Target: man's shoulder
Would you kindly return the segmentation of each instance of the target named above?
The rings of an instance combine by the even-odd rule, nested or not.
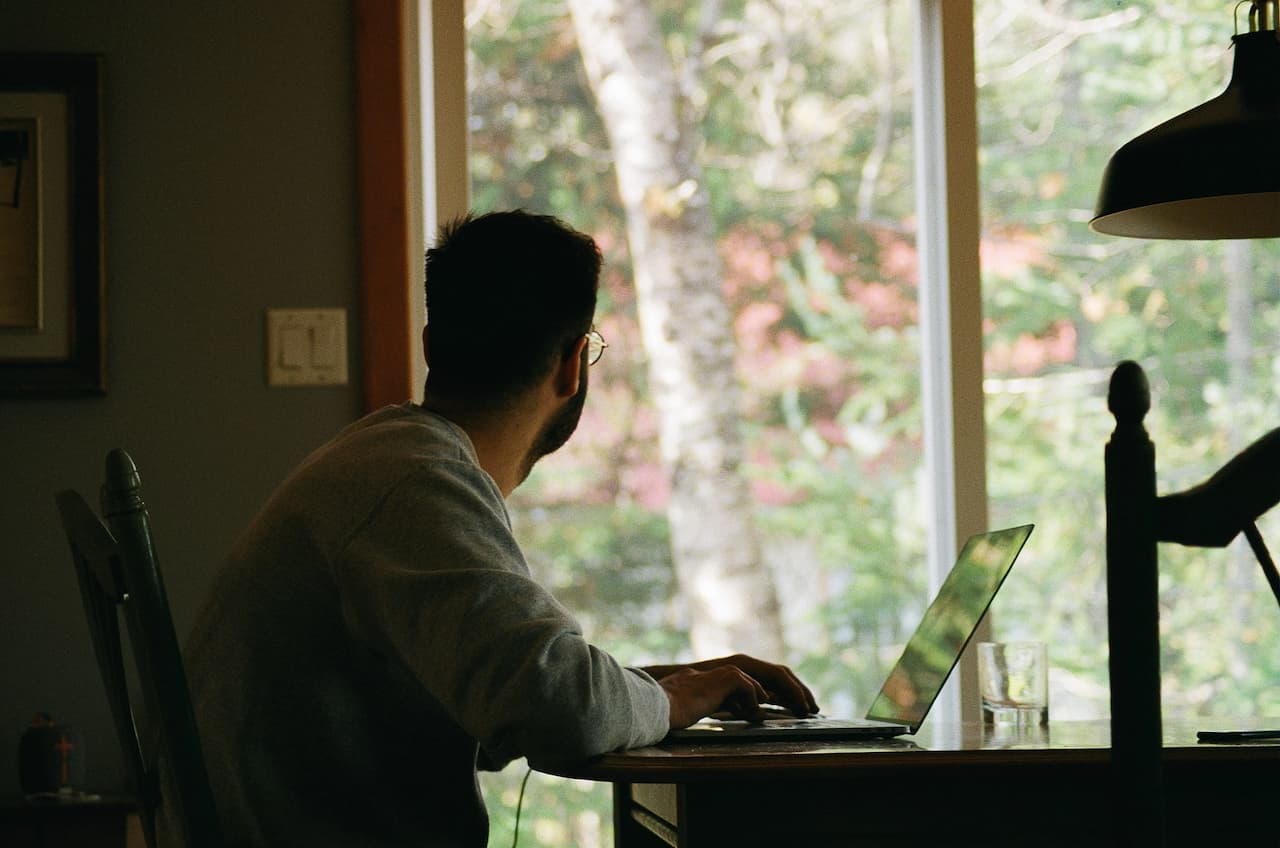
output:
[[[380,460],[410,464],[454,462],[478,466],[475,450],[465,432],[443,417],[410,403],[406,403],[377,410],[350,424],[331,441],[316,451],[311,457],[312,461],[321,459]]]
[[[304,463],[299,476],[325,486],[337,483],[361,492],[364,498],[382,502],[390,500],[457,502],[457,507],[505,514],[505,502],[495,482],[481,466],[470,439],[461,428],[440,415],[408,404],[379,410],[358,421]]]
[[[442,418],[406,405],[378,410],[351,424],[329,442],[312,452],[279,484],[254,521],[248,534],[259,540],[269,533],[274,538],[323,539],[326,550],[339,550],[364,527],[396,528],[396,533],[425,531],[428,525],[484,523],[486,527],[508,522],[499,490],[476,460],[467,436]]]
[[[303,511],[341,509],[357,512],[363,507],[383,501],[391,492],[404,489],[406,482],[415,487],[435,488],[432,478],[467,479],[483,489],[487,477],[479,465],[469,441],[460,429],[439,417],[407,404],[382,408],[349,425],[327,443],[314,450],[279,485],[272,501],[285,503]]]

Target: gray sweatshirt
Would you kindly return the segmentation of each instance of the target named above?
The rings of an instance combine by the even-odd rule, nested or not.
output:
[[[369,414],[312,455],[277,489],[217,575],[184,652],[200,732],[221,820],[230,845],[383,846],[402,845],[485,846],[488,824],[475,776],[477,757],[496,767],[523,755],[534,766],[581,759],[612,750],[651,744],[666,735],[669,705],[664,691],[646,673],[624,667],[585,640],[574,617],[533,579],[514,537],[500,490],[480,466],[467,434],[443,418],[408,404]]]

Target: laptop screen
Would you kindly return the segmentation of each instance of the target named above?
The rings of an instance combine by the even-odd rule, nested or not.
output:
[[[913,733],[919,728],[1030,534],[1033,524],[974,535],[966,543],[953,567],[891,672],[867,715],[871,719],[907,725]]]

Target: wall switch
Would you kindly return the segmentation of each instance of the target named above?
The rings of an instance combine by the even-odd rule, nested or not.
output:
[[[346,309],[268,309],[267,314],[267,369],[268,385],[276,386],[299,385],[345,385],[348,380],[346,340]]]

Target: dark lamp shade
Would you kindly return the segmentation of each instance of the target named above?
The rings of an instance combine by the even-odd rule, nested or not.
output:
[[[1164,123],[1128,142],[1113,155],[1105,171],[1092,229],[1105,234],[1157,239],[1224,239],[1280,237],[1280,43],[1274,30],[1234,36],[1235,56],[1231,83],[1221,95]]]

